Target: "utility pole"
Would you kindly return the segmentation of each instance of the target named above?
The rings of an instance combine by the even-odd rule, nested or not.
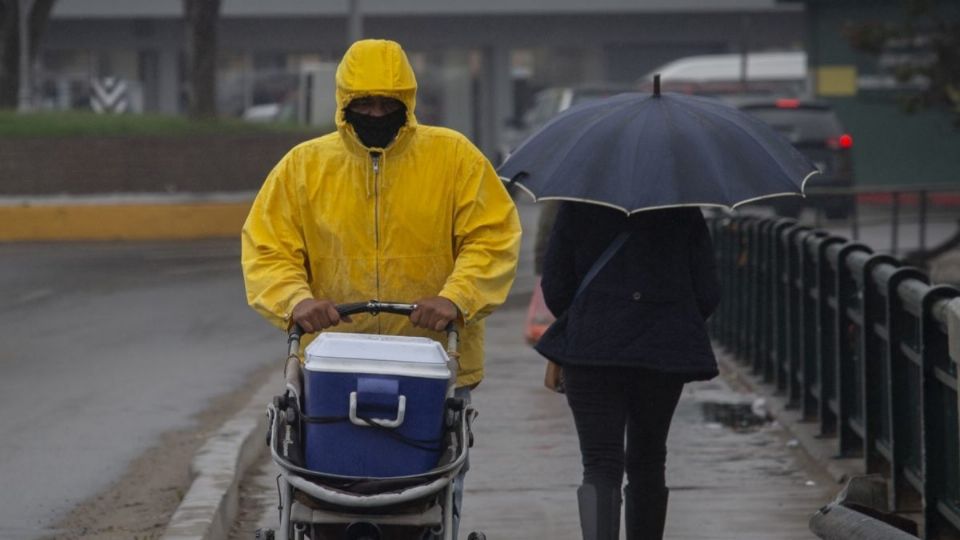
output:
[[[32,87],[30,77],[31,73],[29,43],[30,45],[29,14],[32,9],[34,0],[18,0],[19,63],[18,112],[29,112],[32,107],[31,99]]]
[[[347,47],[363,38],[363,25],[362,12],[360,4],[361,0],[348,0],[348,40]]]

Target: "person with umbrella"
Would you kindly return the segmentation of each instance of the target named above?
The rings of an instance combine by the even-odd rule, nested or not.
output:
[[[666,441],[672,417],[685,382],[713,378],[718,372],[705,322],[721,300],[710,236],[699,206],[733,207],[760,198],[801,193],[804,181],[817,170],[785,140],[757,119],[708,99],[660,93],[657,78],[653,95],[624,94],[568,110],[522,144],[500,167],[499,174],[541,200],[562,200],[543,263],[542,288],[547,307],[558,317],[535,346],[539,353],[563,367],[566,393],[578,433],[584,473],[577,495],[584,540],[618,540],[622,504],[628,540],[662,539],[669,495],[665,479]],[[628,482],[621,496],[624,472]]]
[[[714,378],[718,371],[704,322],[718,305],[720,293],[709,235],[701,213],[697,208],[660,209],[627,216],[615,209],[573,202],[562,205],[547,249],[542,285],[547,306],[560,316],[535,347],[541,354],[563,365],[566,393],[577,427],[584,466],[584,480],[578,494],[585,539],[615,539],[620,519],[620,489],[625,467],[629,483],[625,489],[627,530],[630,540],[662,537],[668,495],[664,471],[667,433],[685,381]],[[622,230],[631,235],[582,294],[573,302],[580,279]],[[623,448],[625,426],[627,435],[627,452]]]

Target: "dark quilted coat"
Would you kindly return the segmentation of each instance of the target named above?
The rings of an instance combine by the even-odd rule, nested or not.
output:
[[[709,379],[718,373],[705,322],[719,302],[720,293],[711,241],[703,216],[698,208],[675,208],[640,212],[628,218],[620,211],[592,204],[564,203],[558,214],[545,256],[542,286],[547,306],[559,317],[535,347],[542,355],[562,365],[603,366],[630,366],[679,375],[688,380]],[[631,236],[580,295],[575,295],[578,286],[593,264],[622,229],[632,230]]]

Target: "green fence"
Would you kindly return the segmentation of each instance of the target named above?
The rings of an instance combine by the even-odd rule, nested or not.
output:
[[[960,341],[960,288],[930,285],[926,274],[888,255],[873,253],[870,247],[799,224],[793,220],[742,216],[710,220],[725,298],[710,325],[714,338],[767,382],[774,385],[807,420],[818,422],[822,436],[836,439],[838,456],[863,458],[868,473],[883,473],[890,481],[890,511],[920,511],[924,513],[926,539],[954,537],[960,534],[960,429],[958,425],[957,370]]]

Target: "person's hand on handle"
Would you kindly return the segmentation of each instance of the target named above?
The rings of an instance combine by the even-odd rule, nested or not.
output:
[[[336,304],[328,300],[307,299],[298,303],[293,309],[291,315],[291,321],[301,326],[305,332],[310,333],[318,332],[329,327],[338,325],[341,321],[346,322],[352,322],[349,316],[340,316],[336,309]]]
[[[411,322],[417,327],[438,331],[444,330],[449,323],[457,319],[459,315],[459,311],[456,305],[449,299],[439,296],[434,296],[421,299],[413,303],[417,306],[410,315]]]

